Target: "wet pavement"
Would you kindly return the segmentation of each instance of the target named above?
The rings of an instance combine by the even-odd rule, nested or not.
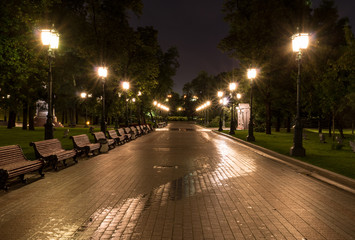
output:
[[[9,192],[0,192],[0,239],[300,239],[355,239],[355,195],[312,178],[282,163],[270,159],[232,140],[188,123],[171,123],[165,128],[141,137],[129,143],[115,148],[108,153],[87,159],[79,159],[79,163],[56,172],[48,171],[44,179],[30,176],[29,184],[13,183]]]

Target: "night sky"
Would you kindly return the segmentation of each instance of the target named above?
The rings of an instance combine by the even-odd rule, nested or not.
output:
[[[223,21],[222,6],[224,1],[220,0],[181,0],[177,1],[157,0],[143,0],[144,7],[142,16],[138,19],[132,18],[131,22],[133,26],[152,26],[158,30],[159,43],[164,50],[172,46],[177,46],[180,55],[179,59],[180,67],[174,79],[174,85],[173,90],[181,94],[183,85],[196,77],[200,71],[204,70],[210,74],[214,75],[224,71],[228,71],[237,66],[236,61],[231,59],[217,48],[218,42],[228,34],[228,25]],[[335,0],[337,6],[341,17],[348,16],[354,33],[355,27],[355,0]],[[316,0],[315,4],[321,1]]]

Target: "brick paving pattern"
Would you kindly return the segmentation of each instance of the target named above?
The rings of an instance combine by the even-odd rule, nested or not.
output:
[[[31,183],[25,186],[15,182],[9,192],[0,194],[0,239],[300,239],[355,239],[355,199],[354,195],[321,182],[303,174],[288,166],[272,160],[238,144],[232,140],[189,124],[172,123],[168,127],[145,136],[112,150],[108,153],[87,159],[79,159],[79,163],[56,172],[47,172],[46,177],[37,181],[36,176],[30,179]]]

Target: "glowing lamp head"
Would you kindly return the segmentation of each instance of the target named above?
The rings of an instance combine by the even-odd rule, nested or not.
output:
[[[237,99],[240,99],[242,97],[241,94],[238,93],[237,95]]]
[[[153,104],[155,107],[157,105],[157,101],[154,101]]]
[[[308,47],[309,41],[309,34],[307,33],[298,33],[292,36],[292,44],[293,50],[294,52],[298,52],[302,49],[306,49]]]
[[[128,90],[130,87],[130,83],[126,81],[122,83],[122,86],[124,90]]]
[[[107,68],[105,67],[99,67],[98,69],[98,73],[99,77],[100,77],[104,78],[107,77]]]
[[[138,94],[136,95],[141,96],[142,95],[141,91],[138,91]]]
[[[223,100],[223,105],[227,105],[228,103],[228,98],[224,97]]]
[[[86,98],[87,97],[87,93],[83,92],[80,94],[81,98]]]
[[[208,100],[206,103],[207,106],[210,106],[211,104],[210,100],[209,102]]]
[[[235,83],[230,83],[229,86],[229,90],[231,91],[235,91],[237,87],[237,84]]]
[[[223,97],[224,93],[223,91],[219,91],[218,90],[217,95],[219,98]]]
[[[90,125],[90,121],[88,121],[87,120],[86,125]]]
[[[41,36],[42,44],[46,46],[49,46],[50,49],[57,49],[59,45],[59,35],[56,31],[47,29],[43,29],[42,31],[41,29]]]
[[[248,79],[255,79],[256,77],[257,72],[256,69],[248,69],[247,75],[248,77]]]
[[[136,99],[134,98],[132,98],[132,102],[136,102]]]

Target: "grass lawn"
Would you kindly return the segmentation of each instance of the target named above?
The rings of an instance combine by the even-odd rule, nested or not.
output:
[[[33,147],[29,147],[29,142],[44,140],[44,127],[36,127],[34,131],[24,130],[20,127],[16,127],[12,129],[8,129],[2,125],[0,128],[0,146],[12,145],[17,144],[21,146],[25,155],[29,159],[34,160],[35,156]],[[75,135],[83,134],[87,134],[92,143],[94,142],[94,138],[89,132],[89,128],[69,128],[66,127],[62,128],[56,128],[54,132],[54,138],[58,138],[61,142],[64,149],[73,149],[73,145],[72,140],[68,137]],[[69,134],[67,138],[63,138],[65,129],[69,129]],[[100,131],[100,127],[95,125],[94,131]]]
[[[319,138],[318,131],[313,129],[304,129],[304,134],[307,138],[307,140],[303,140],[303,145],[306,150],[306,157],[296,157],[297,159],[343,175],[355,179],[355,154],[351,149],[349,145],[349,140],[353,139],[353,137],[350,130],[344,132],[346,138],[343,142],[344,146],[341,150],[332,149],[332,138],[328,137],[328,133],[323,133],[326,137],[326,143],[320,143]],[[293,133],[288,133],[284,131],[279,132],[272,132],[271,136],[264,133],[254,132],[255,140],[254,144],[258,145],[282,154],[289,156],[290,147],[293,145]],[[245,140],[248,134],[248,130],[237,130],[234,136],[243,140]],[[223,132],[228,134],[228,130]]]

